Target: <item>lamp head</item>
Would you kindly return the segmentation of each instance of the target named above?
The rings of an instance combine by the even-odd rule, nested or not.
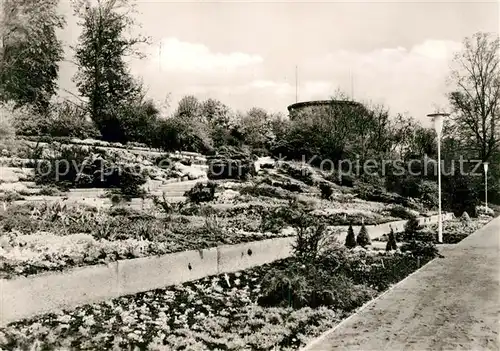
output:
[[[489,172],[488,171],[489,162],[488,164],[488,162],[484,162],[483,164],[485,173]]]
[[[435,114],[430,114],[426,116],[429,117],[433,119],[434,124],[434,128],[439,138],[441,136],[443,125],[443,121],[445,117],[449,116],[449,114],[445,113],[433,113]]]

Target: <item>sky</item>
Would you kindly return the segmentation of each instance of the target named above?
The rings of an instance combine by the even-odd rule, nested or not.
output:
[[[298,101],[330,99],[339,89],[356,100],[386,105],[392,114],[407,113],[426,124],[426,114],[434,112],[436,108],[446,108],[446,93],[452,89],[449,79],[450,63],[455,53],[460,50],[463,39],[479,31],[499,33],[500,2],[428,1],[322,1],[311,2],[274,1],[270,2],[242,1],[197,2],[157,0],[153,1],[137,0],[135,18],[142,27],[136,31],[150,37],[152,45],[142,48],[147,55],[145,59],[129,61],[131,72],[143,81],[150,97],[162,102],[168,96],[173,110],[181,96],[194,95],[200,99],[216,98],[235,110],[245,111],[252,107],[261,107],[273,112],[287,112],[287,106]],[[66,59],[71,62],[72,54],[71,46],[77,43],[79,29],[68,0],[61,0],[60,11],[66,16],[67,26],[60,35],[66,46]],[[64,91],[77,92],[72,79],[76,69],[73,63],[63,62],[60,68],[59,87]]]

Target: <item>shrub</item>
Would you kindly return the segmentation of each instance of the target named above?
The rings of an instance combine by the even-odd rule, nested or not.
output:
[[[146,183],[146,179],[143,175],[136,172],[127,167],[123,168],[125,169],[119,170],[115,167],[115,172],[119,172],[118,179],[118,187],[120,188],[121,192],[126,199],[137,198],[143,198],[146,192],[141,186]],[[109,182],[107,186],[112,186]]]
[[[494,217],[495,214],[493,209],[490,208],[485,206],[478,206],[476,210],[477,215],[483,215],[487,216]]]
[[[207,173],[208,179],[237,179],[244,180],[248,179],[250,175],[255,175],[255,167],[253,162],[250,158],[240,159],[235,159],[229,158],[225,159],[219,158],[212,158],[208,160],[209,164],[209,168]]]
[[[24,197],[17,192],[15,191],[6,191],[5,193],[1,194],[0,195],[0,201],[10,203],[15,201],[24,200]]]
[[[471,219],[469,215],[466,211],[464,211],[460,218],[463,222],[467,223],[471,222]]]
[[[303,182],[308,185],[313,185],[313,172],[308,165],[304,164],[299,165],[284,163],[281,169],[288,175],[293,178]]]
[[[288,216],[291,210],[286,207],[279,207],[268,212],[264,212],[261,216],[260,231],[265,232],[277,233],[288,225]]]
[[[404,235],[404,240],[407,241],[412,241],[416,239],[416,236],[419,230],[423,229],[422,228],[419,223],[417,218],[416,217],[412,217],[405,223],[404,230],[405,228]]]
[[[156,196],[153,197],[153,204],[158,208],[162,210],[166,215],[171,215],[174,211],[174,205],[168,201],[165,195],[165,193],[162,193],[162,198],[160,198]]]
[[[116,164],[108,161],[102,157],[104,152],[80,146],[70,145],[66,145],[59,147],[52,145],[49,149],[55,150],[53,155],[48,156],[48,158],[40,163],[35,169],[35,181],[37,184],[52,185],[65,189],[74,187],[81,188],[97,187],[109,189],[119,189],[125,198],[142,197],[144,192],[141,186],[147,182],[143,171],[130,166],[120,164]]]
[[[224,242],[225,232],[218,218],[215,214],[207,214],[205,217],[204,226],[203,228],[204,234],[208,235],[211,239],[217,242]]]
[[[357,244],[362,247],[365,247],[371,244],[371,240],[368,234],[366,226],[363,224],[359,233],[356,239]]]
[[[296,192],[300,193],[304,191],[303,190],[301,186],[299,184],[293,183],[289,180],[284,181],[286,182],[273,182],[272,184],[273,186],[277,186],[284,189],[292,192]]]
[[[50,156],[39,164],[35,169],[35,183],[46,185],[52,184],[61,187],[67,187],[76,186],[81,175],[79,172],[84,161],[90,157],[91,153],[88,149],[78,146],[72,146],[60,148],[57,147],[53,144],[49,145],[49,149],[55,150],[55,154]],[[96,164],[92,171],[98,168]],[[41,158],[41,155],[37,157]]]
[[[418,191],[419,191],[419,198],[422,202],[425,205],[429,208],[435,208],[439,206],[438,191],[438,187],[437,182],[427,181],[422,181],[419,185]]]
[[[4,139],[13,137],[16,131],[14,125],[16,116],[16,112],[13,103],[0,103],[0,139]]]
[[[355,179],[352,175],[346,174],[348,175],[343,174],[345,175],[341,175],[340,180],[340,185],[343,186],[352,188],[355,184]]]
[[[145,196],[145,192],[141,185],[146,184],[146,178],[143,173],[133,167],[115,164],[109,164],[108,162],[104,162],[103,168],[100,168],[104,171],[95,171],[92,183],[94,186],[111,189],[119,189],[120,192],[126,200],[130,200],[132,198],[137,198]]]
[[[362,285],[357,285],[344,275],[334,274],[328,270],[311,266],[307,267],[297,262],[293,262],[283,268],[275,268],[269,271],[265,276],[262,282],[262,293],[257,302],[263,306],[277,306],[299,308],[308,306],[314,308],[321,306],[329,306],[335,309],[340,309],[344,311],[350,311],[362,305],[375,295],[374,290]]]
[[[213,143],[208,130],[208,126],[201,122],[195,119],[188,119],[180,117],[173,117],[167,119],[158,121],[156,131],[156,137],[153,143],[154,147],[163,149],[165,151],[174,151],[179,150],[206,153],[213,151]]]
[[[152,100],[146,100],[139,98],[124,102],[108,114],[106,120],[102,120],[98,123],[104,140],[123,143],[134,142],[139,142],[151,145],[156,141],[155,130],[158,130],[158,119],[159,111]]]
[[[324,199],[329,200],[333,194],[333,190],[331,186],[329,184],[325,183],[320,183],[320,185],[321,197]]]
[[[387,255],[382,254],[378,255],[365,255],[360,252],[347,257],[344,262],[337,271],[339,274],[343,274],[350,278],[356,284],[363,284],[378,291],[383,291],[407,276],[426,263],[433,258],[421,257],[416,257],[408,253],[394,253]]]
[[[265,157],[270,155],[270,151],[265,148],[252,148],[252,154],[256,155],[260,157]]]
[[[476,217],[476,207],[480,204],[479,195],[474,184],[474,179],[470,176],[465,176],[458,173],[443,179],[443,194],[444,196],[443,201],[445,209],[453,211],[456,216],[460,216],[465,210],[471,217]]]
[[[391,207],[389,211],[391,216],[408,220],[414,217],[415,217],[413,213],[411,213],[408,209],[401,205],[395,205]]]
[[[215,194],[216,184],[212,182],[208,182],[206,185],[200,181],[190,190],[185,193],[185,196],[188,197],[189,201],[198,204],[204,202],[209,202],[214,200]]]
[[[326,235],[326,226],[322,224],[313,225],[313,220],[303,217],[302,223],[296,224],[297,234],[295,243],[292,246],[294,256],[301,262],[305,264],[313,264],[318,256],[322,247],[325,243]]]
[[[41,188],[39,192],[39,195],[46,196],[57,196],[61,194],[59,190],[57,188],[48,186],[45,186]]]
[[[269,211],[259,211],[261,215],[261,221],[260,230],[263,232],[271,232],[276,233],[290,225],[297,227],[311,225],[317,223],[312,217],[307,215],[307,211],[304,205],[302,205],[296,201],[290,201],[288,206],[282,206],[272,209]]]
[[[383,177],[376,173],[368,174],[370,173],[364,173],[366,174],[362,174],[358,181],[361,182],[370,186],[378,188],[382,188],[385,186],[385,182]]]
[[[388,235],[388,241],[386,245],[386,251],[397,250],[397,246],[396,237],[393,229],[391,226],[391,230],[389,234]]]
[[[404,177],[389,174],[387,178],[387,188],[389,191],[393,191],[404,197],[419,199],[427,208],[434,208],[438,206],[438,200],[437,193],[438,195],[437,183],[433,181],[424,180],[419,177],[411,176],[408,175]]]
[[[356,239],[352,225],[349,225],[349,226],[346,238],[345,245],[346,247],[351,249],[352,248],[356,247],[357,244]]]
[[[260,196],[275,198],[279,198],[284,199],[289,198],[289,195],[282,191],[272,186],[266,186],[252,185],[250,186],[246,186],[240,189],[240,195],[249,195],[257,197]]]
[[[439,251],[434,243],[430,242],[423,242],[414,240],[408,243],[404,243],[401,247],[401,252],[410,252],[412,255],[420,257],[433,258],[439,256]]]
[[[16,130],[17,134],[25,136],[71,137],[83,139],[100,137],[100,133],[88,118],[85,109],[75,104],[68,101],[63,101],[52,104],[47,112],[42,115],[33,111],[29,112],[25,108],[18,115],[15,122]]]
[[[72,137],[81,139],[94,138],[100,137],[100,134],[93,122],[88,119],[86,109],[68,101],[63,101],[58,103],[53,104],[50,109],[47,134],[54,137]]]
[[[112,205],[116,206],[121,204],[126,201],[125,200],[121,195],[122,194],[118,194],[115,192],[109,192],[108,195],[109,199],[110,198]]]

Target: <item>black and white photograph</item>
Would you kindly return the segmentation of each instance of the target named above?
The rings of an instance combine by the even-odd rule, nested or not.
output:
[[[500,1],[445,0],[202,1],[196,0],[0,0],[0,351],[224,351],[500,351]]]

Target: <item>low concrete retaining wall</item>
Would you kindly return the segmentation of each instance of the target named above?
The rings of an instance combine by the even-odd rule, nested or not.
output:
[[[75,268],[64,272],[40,274],[40,275],[0,280],[0,326],[14,321],[65,308],[72,308],[83,304],[96,302],[199,279],[208,276],[238,271],[290,257],[295,237],[285,237],[200,250],[182,252],[158,256],[118,261],[109,264]],[[404,220],[376,226],[366,226],[370,237],[374,238],[389,232],[390,224],[396,233],[404,230]],[[437,216],[419,219],[421,223],[437,223]],[[443,220],[452,219],[452,214],[444,214]],[[355,228],[356,233],[360,230]]]
[[[289,257],[292,252],[291,250],[295,237],[287,237],[233,245],[221,246],[217,248],[218,254],[218,260],[217,264],[219,273],[228,273],[246,269],[255,266],[266,264],[281,259]]]
[[[165,255],[158,257],[148,257],[136,259],[118,261],[118,268],[116,274],[116,278],[120,295],[128,295],[194,280],[200,279],[204,277],[218,274],[218,248],[212,248],[203,250],[189,251]]]

